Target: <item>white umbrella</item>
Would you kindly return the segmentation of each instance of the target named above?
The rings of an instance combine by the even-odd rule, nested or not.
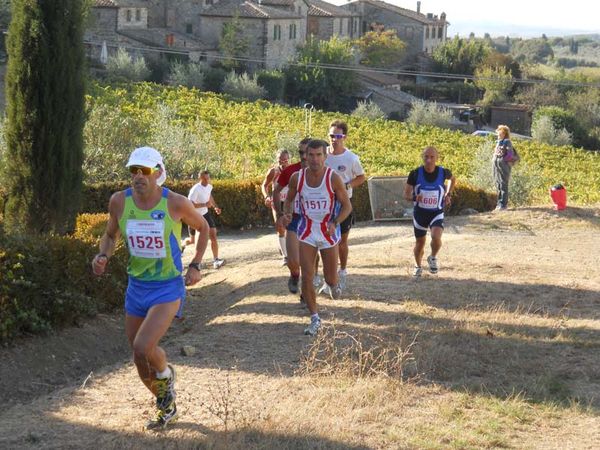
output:
[[[103,41],[101,50],[100,55],[100,62],[103,64],[107,64],[108,58],[108,52],[107,48],[106,41]]]

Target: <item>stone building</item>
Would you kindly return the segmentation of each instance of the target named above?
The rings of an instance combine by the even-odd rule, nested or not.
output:
[[[360,18],[351,11],[331,4],[321,0],[308,0],[310,7],[308,11],[307,27],[307,35],[311,35],[321,40],[327,40],[334,36],[345,38],[351,38],[358,37],[359,33]]]
[[[407,57],[424,53],[431,54],[435,48],[445,42],[447,38],[447,28],[449,24],[446,20],[446,14],[442,12],[439,17],[430,13],[426,14],[421,13],[421,2],[417,0],[417,10],[414,11],[378,0],[355,0],[341,7],[356,14],[360,19],[360,35],[369,31],[386,30],[392,29],[396,31],[398,37],[407,44]]]

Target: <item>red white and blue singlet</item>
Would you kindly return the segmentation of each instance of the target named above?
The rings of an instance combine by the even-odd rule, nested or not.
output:
[[[321,184],[317,187],[310,187],[306,182],[306,169],[299,171],[298,185],[297,188],[300,211],[300,221],[298,226],[297,233],[299,240],[319,249],[329,248],[338,244],[341,238],[340,225],[337,226],[335,234],[331,237],[328,233],[328,226],[335,218],[339,214],[340,206],[336,199],[332,184],[332,178],[335,171],[330,168],[326,168]]]

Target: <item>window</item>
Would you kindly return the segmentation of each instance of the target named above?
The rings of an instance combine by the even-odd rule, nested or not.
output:
[[[139,22],[141,21],[141,9],[137,9],[135,10],[136,12],[136,21]]]
[[[439,27],[438,28],[438,39],[442,39],[443,37],[443,27],[441,26]]]
[[[281,26],[279,25],[274,25],[274,30],[273,39],[274,41],[279,40],[281,40]]]
[[[342,35],[343,33],[343,19],[340,19],[339,22],[339,34]]]
[[[213,4],[213,0],[205,0],[205,5],[211,5]]]
[[[425,39],[429,39],[430,36],[429,27],[426,27],[425,38]]]
[[[296,39],[296,24],[290,24],[289,27],[289,39],[291,40]]]
[[[193,32],[193,25],[191,23],[187,23],[186,26],[186,33],[188,34],[192,34]]]
[[[357,33],[358,23],[358,19],[353,19],[353,33]]]
[[[348,35],[351,35],[352,33],[352,19],[348,19],[347,22],[347,27]]]
[[[130,9],[126,10],[126,20],[127,22],[131,22],[132,20],[132,13]]]
[[[362,32],[364,35],[367,31],[368,26],[367,21],[364,21],[363,19],[362,26]]]
[[[414,28],[411,26],[409,26],[405,28],[406,34],[407,39],[413,39],[414,35]]]

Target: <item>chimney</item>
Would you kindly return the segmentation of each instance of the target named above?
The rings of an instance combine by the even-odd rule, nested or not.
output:
[[[421,1],[417,1],[417,8],[416,12],[419,13],[420,13],[421,5]]]

